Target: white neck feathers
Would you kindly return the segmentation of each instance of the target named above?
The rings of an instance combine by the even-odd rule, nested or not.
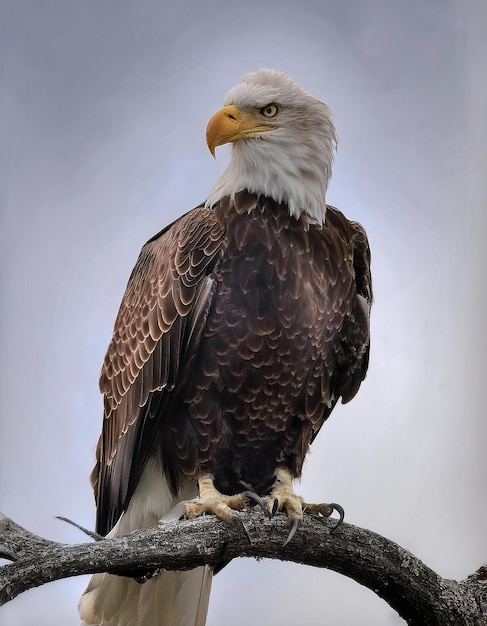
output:
[[[247,77],[228,94],[225,104],[251,107],[253,91],[258,94],[257,107],[267,104],[264,93],[267,86],[262,79],[270,77],[273,83],[269,89],[268,102],[276,102],[281,110],[274,130],[236,141],[232,145],[231,159],[226,169],[211,191],[206,204],[210,207],[226,196],[234,197],[237,192],[245,189],[252,193],[269,197],[278,202],[287,204],[290,215],[298,218],[305,213],[311,223],[324,224],[326,209],[326,193],[331,174],[334,152],[337,141],[336,132],[328,106],[306,93],[290,79],[278,72],[262,71]],[[260,78],[260,83],[256,83],[256,77]]]

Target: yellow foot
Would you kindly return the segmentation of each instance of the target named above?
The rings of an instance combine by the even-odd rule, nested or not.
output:
[[[296,518],[302,519],[303,515],[303,499],[295,493],[292,484],[292,477],[288,470],[282,469],[278,469],[276,473],[276,481],[269,497],[269,503],[272,516],[278,511],[282,511],[286,513],[290,521]]]
[[[199,491],[200,497],[198,502],[186,502],[185,507],[185,518],[191,519],[206,513],[213,514],[220,519],[232,524],[235,520],[234,510],[243,510],[249,503],[246,497],[243,493],[230,496],[224,495],[215,488],[211,477],[208,476],[198,481]]]
[[[325,518],[330,517],[334,510],[340,513],[341,507],[334,503],[327,504],[325,503],[315,504],[303,503],[303,511],[310,513],[314,515],[325,517]]]
[[[294,536],[302,521],[304,511],[323,517],[329,517],[335,509],[339,514],[340,518],[332,532],[342,524],[344,517],[344,511],[342,507],[334,503],[328,504],[311,504],[305,503],[301,497],[295,494],[292,485],[292,476],[287,469],[279,468],[276,473],[276,481],[269,497],[269,504],[271,515],[274,515],[277,511],[281,511],[285,512],[291,525],[291,529],[284,545],[288,544]]]

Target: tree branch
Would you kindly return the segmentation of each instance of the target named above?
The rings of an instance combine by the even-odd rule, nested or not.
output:
[[[61,544],[38,537],[0,514],[0,555],[12,561],[0,568],[0,606],[26,590],[54,580],[84,574],[106,571],[115,574],[143,575],[152,569],[183,570],[206,564],[213,565],[239,557],[270,558],[327,568],[348,576],[378,594],[410,624],[420,626],[480,626],[487,621],[487,568],[483,567],[465,581],[459,582],[442,578],[413,555],[393,542],[373,532],[348,524],[342,524],[336,532],[331,532],[336,522],[306,514],[303,524],[289,544],[282,546],[290,529],[284,514],[269,520],[257,509],[238,514],[239,524],[229,525],[210,516],[161,524],[156,528],[135,531],[124,537],[74,545]]]

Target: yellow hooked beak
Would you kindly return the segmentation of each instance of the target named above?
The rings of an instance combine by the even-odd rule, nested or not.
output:
[[[260,133],[269,131],[274,129],[275,125],[267,123],[256,113],[240,111],[235,105],[228,105],[216,112],[210,119],[207,126],[206,135],[207,144],[211,153],[215,158],[215,147]]]

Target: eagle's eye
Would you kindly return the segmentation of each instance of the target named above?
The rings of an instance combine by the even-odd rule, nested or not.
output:
[[[264,116],[268,118],[272,118],[273,117],[277,114],[278,110],[277,104],[271,103],[260,109],[260,113]]]

